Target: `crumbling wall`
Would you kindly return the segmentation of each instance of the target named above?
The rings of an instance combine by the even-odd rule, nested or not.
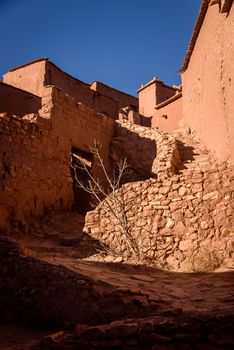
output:
[[[115,134],[111,142],[111,148],[110,155],[113,164],[120,163],[120,161],[126,158],[127,163],[129,164],[128,172],[125,177],[125,181],[134,181],[142,179],[147,179],[150,177],[156,177],[163,173],[173,173],[177,164],[179,161],[179,156],[175,140],[173,136],[166,133],[162,133],[157,130],[141,126],[136,125],[130,122],[124,121],[122,122],[116,122]]]
[[[51,130],[50,121],[33,114],[20,118],[5,113],[0,115],[0,154],[1,160],[0,164],[1,168],[0,187],[0,228],[17,227],[26,231],[33,222],[36,217],[40,216],[49,210],[56,210],[69,209],[73,200],[72,183],[70,171],[70,155],[69,150],[65,151],[60,148],[60,139]]]
[[[156,126],[159,130],[166,131],[174,130],[182,127],[183,125],[183,105],[182,94],[178,93],[171,98],[166,101],[163,102],[155,107],[155,112],[152,119],[152,128],[156,128]]]
[[[186,271],[211,271],[223,264],[230,264],[233,260],[233,248],[234,244],[233,227],[233,193],[234,187],[233,180],[234,170],[224,164],[205,172],[197,170],[188,171],[183,174],[161,177],[144,181],[127,183],[117,192],[115,204],[121,197],[121,207],[117,204],[117,212],[124,216],[127,222],[128,231],[133,239],[138,257],[150,259],[160,267],[168,269]],[[94,237],[101,240],[112,252],[126,257],[129,253],[129,240],[127,236],[121,229],[120,223],[110,212],[109,216],[102,204],[93,211],[87,214],[86,219],[85,231]]]
[[[220,13],[219,2],[217,1],[209,6],[193,50],[187,69],[182,73],[183,91],[183,109],[186,126],[196,131],[209,148],[214,151],[220,160],[224,160],[229,158],[234,159],[234,121],[233,117],[234,113],[233,93],[234,87],[234,46],[233,42],[234,32],[234,6],[232,5],[229,13]]]
[[[24,116],[25,114],[32,113],[37,113],[41,107],[41,98],[37,96],[22,90],[9,85],[2,82],[0,82],[0,112],[8,112],[16,115],[20,117]]]

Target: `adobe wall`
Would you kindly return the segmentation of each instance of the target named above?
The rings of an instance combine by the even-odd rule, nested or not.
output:
[[[95,81],[91,84],[90,88],[100,93],[118,101],[119,103],[119,109],[123,108],[127,106],[132,106],[138,109],[138,98],[135,97],[123,92],[108,86],[100,82],[96,81]]]
[[[70,171],[70,153],[62,151],[61,140],[52,131],[50,125],[50,121],[32,114],[19,118],[6,113],[0,115],[0,156],[1,160],[0,164],[1,168],[0,187],[0,229],[6,229],[14,227],[22,229],[27,232],[31,223],[33,223],[34,219],[49,210],[56,210],[69,209],[73,200],[72,181]]]
[[[115,120],[103,114],[96,113],[95,111],[80,103],[77,103],[75,99],[52,85],[45,88],[45,94],[42,100],[43,106],[40,112],[40,114],[51,119],[52,128],[54,133],[59,136],[62,143],[60,146],[64,152],[70,152],[72,147],[78,148],[89,153],[96,140],[101,146],[100,155],[102,156],[105,165],[108,169],[110,167],[109,158],[109,146],[113,133]],[[103,177],[103,175],[96,163],[93,166],[93,174]]]
[[[17,87],[41,97],[43,96],[45,87],[51,85],[57,86],[61,90],[68,94],[72,97],[76,99],[77,102],[80,102],[99,113],[106,114],[114,119],[118,119],[118,102],[111,98],[90,89],[90,85],[83,82],[75,78],[64,72],[47,59],[42,59],[11,70],[3,76],[3,81],[8,84]]]
[[[156,105],[161,103],[175,95],[176,91],[178,91],[178,89],[173,87],[168,86],[163,83],[163,81],[159,80],[155,78],[149,82],[141,87],[137,92],[139,93],[139,113],[144,116],[147,117],[152,117],[154,114]]]
[[[91,89],[89,84],[87,84],[69,75],[61,70],[53,64],[47,60],[46,65],[45,86],[52,85],[56,86],[65,93],[73,97],[76,101],[81,103],[92,109],[97,112],[110,116],[114,119],[118,119],[118,102],[112,98],[104,95]]]
[[[0,81],[0,113],[4,112],[8,112],[16,115],[20,117],[26,114],[31,113],[38,113],[38,111],[41,107],[41,98],[32,94],[4,83]]]
[[[44,90],[45,71],[46,59],[35,61],[30,64],[24,65],[20,67],[16,67],[3,75],[3,82],[26,91],[30,92],[35,95],[42,97]]]
[[[47,87],[42,98],[42,108],[39,115],[30,114],[20,118],[4,113],[0,115],[0,155],[1,159],[0,198],[0,228],[7,229],[17,226],[26,232],[34,221],[35,217],[39,217],[47,211],[70,210],[74,198],[73,189],[73,182],[71,172],[71,147],[76,147],[82,150],[90,152],[90,148],[96,139],[102,146],[101,155],[107,168],[109,167],[109,143],[112,136],[114,125],[114,120],[104,115],[98,114],[84,105],[76,103],[74,99],[54,87]],[[95,161],[93,167],[93,175],[102,178],[103,174]]]
[[[182,94],[178,93],[168,100],[156,106],[155,109],[154,115],[152,119],[152,128],[158,128],[159,130],[166,131],[174,130],[182,127],[183,125],[183,103]]]
[[[229,13],[219,13],[219,4],[217,3],[209,6],[192,54],[187,70],[182,74],[183,90],[183,107],[185,122],[187,126],[196,131],[209,148],[214,151],[220,160],[229,158],[234,159],[234,121],[233,117],[234,113],[233,93],[234,89],[234,46],[233,42],[234,32],[234,8],[233,4]]]

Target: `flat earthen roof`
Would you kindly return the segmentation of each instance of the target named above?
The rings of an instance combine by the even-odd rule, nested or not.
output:
[[[183,63],[181,68],[180,69],[180,73],[184,73],[187,68],[189,64],[190,59],[192,55],[193,51],[203,23],[208,7],[210,3],[210,0],[203,0],[198,16],[190,41],[188,49]]]

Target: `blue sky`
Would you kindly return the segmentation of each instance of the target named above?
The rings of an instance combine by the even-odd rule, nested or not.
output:
[[[0,0],[0,36],[1,44],[0,67],[0,76],[14,66],[23,64],[31,60],[42,57],[47,57],[68,73],[86,82],[97,80],[132,94],[144,83],[156,76],[163,80],[168,84],[179,84],[180,80],[178,72],[186,52],[195,21],[201,4],[201,0],[69,0]]]

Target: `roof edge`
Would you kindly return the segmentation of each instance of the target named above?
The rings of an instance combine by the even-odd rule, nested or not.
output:
[[[158,110],[169,104],[178,99],[182,97],[182,92],[179,92],[170,98],[164,101],[157,105],[156,105],[155,109]]]
[[[181,73],[185,72],[188,66],[198,37],[204,20],[208,7],[210,3],[210,0],[203,0],[194,28],[186,54],[182,65],[179,71]]]
[[[38,62],[43,61],[47,61],[50,59],[46,58],[39,58],[34,60],[33,60],[21,65],[15,67],[11,69],[6,73],[5,74],[7,74],[9,72],[11,72],[24,67],[35,63]]]

